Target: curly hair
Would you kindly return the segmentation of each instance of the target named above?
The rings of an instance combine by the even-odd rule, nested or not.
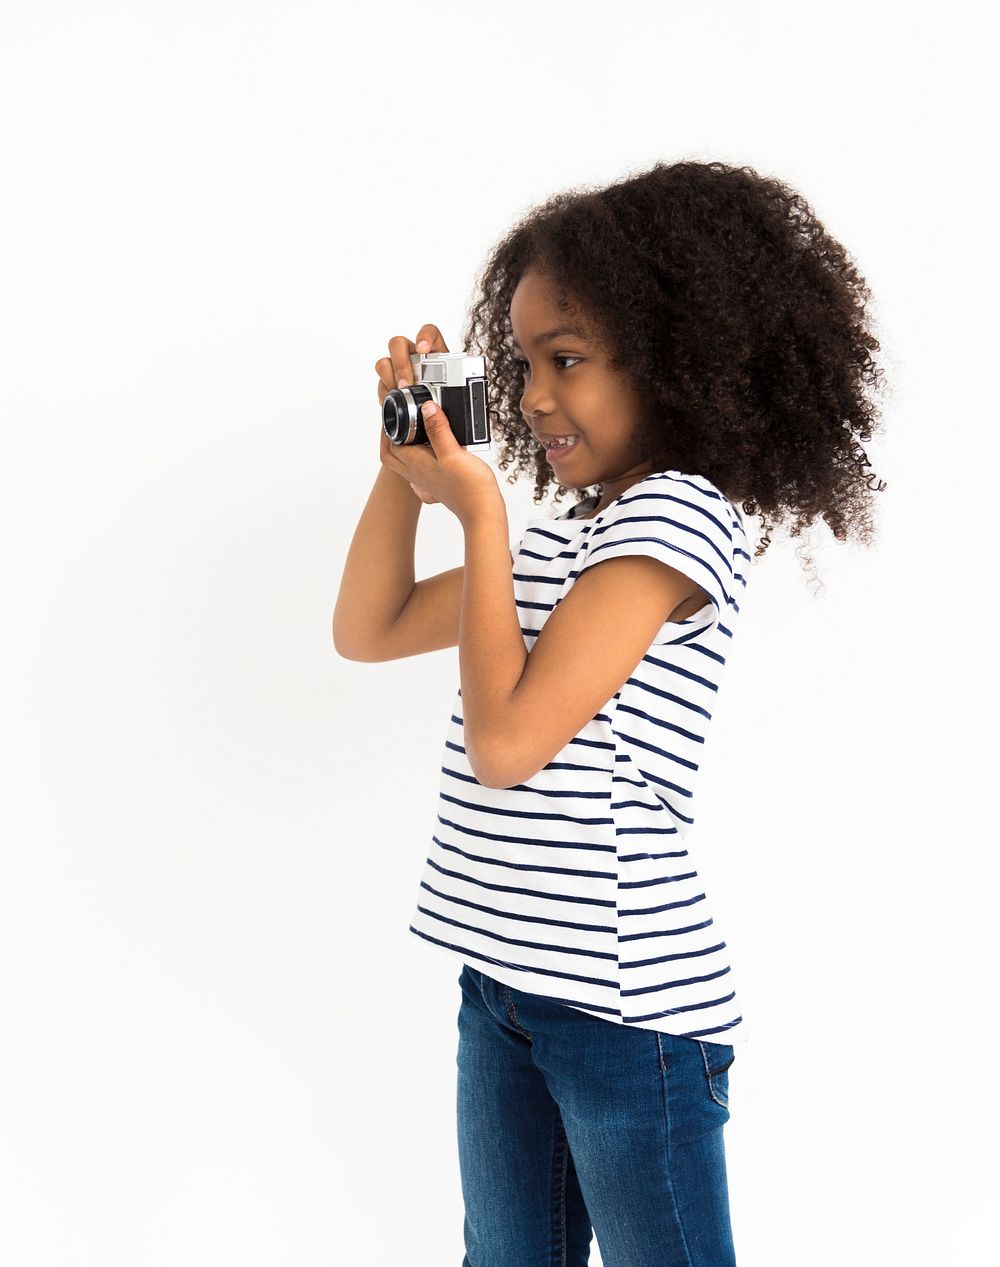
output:
[[[584,314],[608,354],[609,369],[625,373],[647,402],[631,443],[657,469],[702,474],[763,525],[755,557],[766,552],[776,522],[793,518],[792,538],[821,516],[839,541],[852,532],[870,544],[872,495],[887,485],[869,474],[870,462],[860,442],[869,442],[880,415],[865,389],[881,387],[884,374],[870,354],[879,349],[865,306],[872,294],[844,248],[830,236],[805,200],[787,185],[747,167],[679,160],[607,186],[560,192],[533,210],[499,241],[479,276],[462,346],[479,349],[487,364],[487,404],[493,436],[503,441],[498,467],[534,477],[536,505],[554,482],[557,504],[564,493],[520,412],[523,381],[514,351],[509,309],[514,290],[529,267],[550,281],[560,309]]]

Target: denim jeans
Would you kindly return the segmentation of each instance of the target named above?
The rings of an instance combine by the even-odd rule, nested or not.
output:
[[[722,1128],[728,1120],[728,1069],[734,1058],[733,1046],[618,1024],[507,986],[464,963],[459,979],[462,995],[458,1016],[457,1119],[466,1253],[461,1267],[584,1267],[592,1237],[595,1233],[605,1267],[735,1267]]]

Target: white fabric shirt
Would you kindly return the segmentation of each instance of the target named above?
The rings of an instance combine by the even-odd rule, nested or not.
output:
[[[631,677],[584,728],[533,778],[512,788],[487,789],[473,775],[464,747],[461,689],[456,696],[446,734],[438,813],[409,931],[499,981],[617,1023],[720,1043],[743,1043],[746,1036],[726,946],[689,848],[694,788],[751,558],[741,516],[733,503],[704,477],[667,470],[644,477],[594,518],[580,518],[594,503],[577,507],[559,519],[529,519],[513,567],[515,599],[529,653],[545,621],[587,566],[632,553],[658,558],[702,585],[711,600],[686,620],[664,623]]]

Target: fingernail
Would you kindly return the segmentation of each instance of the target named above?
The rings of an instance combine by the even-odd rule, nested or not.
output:
[[[416,345],[418,351],[426,351],[429,349],[430,345],[429,341],[425,340],[420,340]]]
[[[435,403],[431,401],[427,401],[421,407],[424,417],[431,416],[436,412],[437,407]]]
[[[409,380],[404,376],[397,379],[397,387],[401,388],[409,385]]]

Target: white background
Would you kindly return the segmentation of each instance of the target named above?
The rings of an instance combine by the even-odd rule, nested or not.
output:
[[[696,832],[750,1035],[732,1068],[727,1150],[734,1231],[740,1267],[875,1267],[984,1261],[996,1191],[996,959],[986,935],[994,910],[994,729],[995,213],[985,126],[987,45],[972,4],[506,3],[361,6],[344,14],[323,3],[32,3],[0,6],[0,225],[2,794],[0,916],[0,1259],[13,1267],[316,1267],[326,1263],[459,1265],[464,1250],[454,1114],[459,964],[407,931],[434,819],[443,737],[458,676],[457,649],[383,665],[346,662],[332,648],[331,616],[350,539],[379,467],[375,362],[392,336],[435,321],[456,348],[476,271],[506,228],[549,194],[685,157],[748,164],[797,186],[868,278],[888,382],[884,435],[867,446],[883,492],[874,546],[841,545],[818,523],[810,541],[820,592],[782,535],[753,570],[706,761]],[[421,510],[418,577],[462,562],[461,525],[439,504]],[[502,477],[514,543],[531,514],[531,484]]]

